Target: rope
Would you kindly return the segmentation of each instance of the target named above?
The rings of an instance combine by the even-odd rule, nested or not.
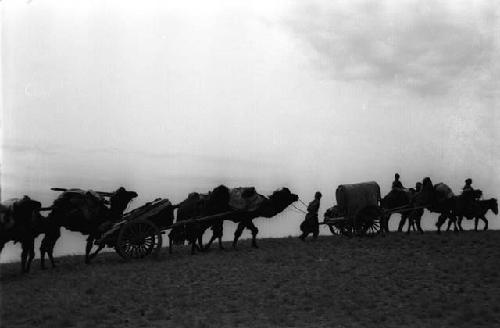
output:
[[[300,198],[298,199],[300,203],[301,203],[305,206],[307,207],[309,205],[305,204]]]
[[[390,213],[388,212],[394,213],[398,211],[402,212],[413,211],[413,210],[427,208],[424,206],[419,206],[411,208],[407,208],[406,205],[404,206],[402,206],[390,209],[384,209],[385,214],[386,213]]]
[[[287,211],[290,211],[297,214],[302,214],[302,212],[297,211],[290,208],[288,208]]]
[[[293,204],[291,204],[292,206],[293,207],[299,211],[304,214],[306,214],[308,213],[302,210],[303,209],[298,208]]]
[[[297,214],[303,214],[303,212],[296,210],[290,207],[287,207],[286,211],[290,211]]]

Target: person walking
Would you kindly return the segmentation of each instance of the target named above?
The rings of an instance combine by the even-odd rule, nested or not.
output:
[[[311,232],[313,236],[313,240],[316,240],[319,234],[319,230],[318,213],[320,206],[320,202],[322,195],[319,191],[315,193],[314,200],[310,202],[307,208],[307,213],[303,222],[301,223],[300,228],[302,232],[301,236],[299,237],[303,242],[305,239]]]

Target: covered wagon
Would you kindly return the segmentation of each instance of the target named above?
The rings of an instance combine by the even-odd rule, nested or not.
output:
[[[380,206],[380,187],[375,181],[352,184],[343,184],[338,186],[335,193],[337,204],[326,211],[323,224],[327,224],[332,233],[350,236],[357,235],[372,235],[378,233],[380,229],[380,221],[384,213]]]

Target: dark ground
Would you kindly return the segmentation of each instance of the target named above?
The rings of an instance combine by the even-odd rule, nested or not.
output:
[[[243,241],[238,251],[215,249],[207,253],[190,256],[187,248],[178,248],[172,256],[164,249],[158,260],[148,259],[126,263],[114,253],[102,254],[90,265],[83,264],[83,256],[58,257],[59,268],[41,271],[37,260],[30,275],[19,275],[19,263],[0,265],[1,301],[1,327],[305,327],[500,327],[500,231],[476,232],[412,235],[392,233],[385,237],[347,239],[333,236],[321,237],[315,242],[302,243],[297,238],[267,239],[260,240],[261,249],[251,249],[248,241]]]

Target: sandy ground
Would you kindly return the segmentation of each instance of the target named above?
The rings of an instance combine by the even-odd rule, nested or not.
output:
[[[281,327],[500,327],[500,231],[476,232],[412,235],[393,233],[385,237],[348,239],[334,236],[322,237],[315,242],[302,243],[296,238],[270,239],[260,240],[261,249],[251,249],[248,241],[241,242],[239,250],[213,251],[190,257],[187,248],[178,248],[172,256],[165,249],[159,259],[125,262],[113,253],[103,254],[90,265],[85,265],[81,256],[58,258],[58,268],[41,271],[37,260],[30,275],[19,275],[18,263],[0,265],[1,301],[1,327]]]

